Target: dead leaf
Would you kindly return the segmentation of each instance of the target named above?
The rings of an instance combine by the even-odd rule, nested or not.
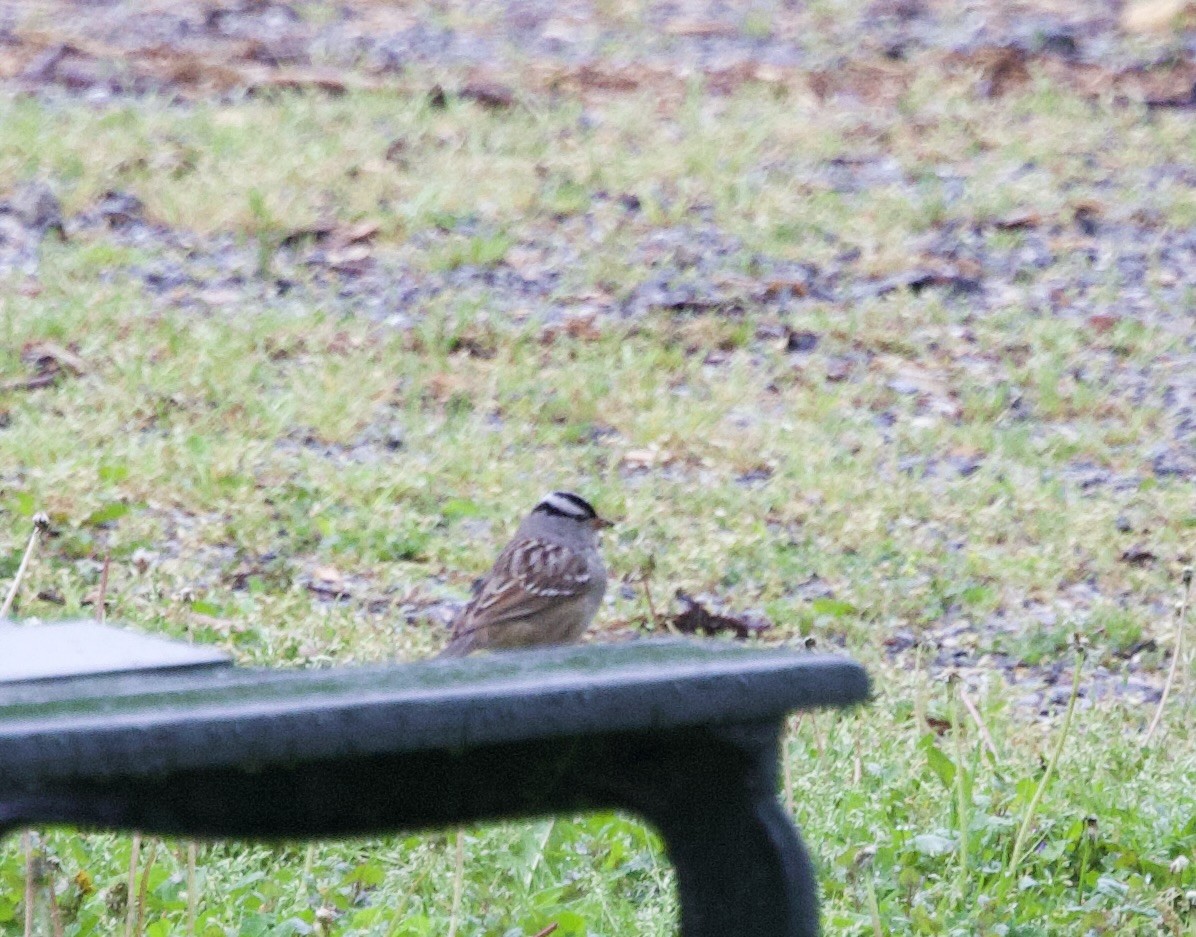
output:
[[[1153,109],[1184,108],[1196,108],[1196,81],[1186,90],[1178,93],[1145,98],[1143,103],[1149,108]]]
[[[52,368],[69,372],[76,376],[82,375],[87,369],[86,363],[74,352],[56,343],[49,341],[27,344],[22,351],[22,360],[37,367],[43,371]]]
[[[761,294],[762,298],[769,301],[784,298],[797,298],[806,296],[809,292],[809,282],[807,278],[790,276],[770,278],[765,284]]]
[[[1185,20],[1196,17],[1196,5],[1189,0],[1137,0],[1123,7],[1121,18],[1121,26],[1124,31],[1131,33],[1143,33],[1179,30],[1185,27]]]
[[[328,246],[330,250],[342,249],[352,244],[372,240],[380,229],[380,225],[377,221],[369,220],[365,220],[343,227],[335,227],[328,236]]]
[[[406,154],[409,148],[408,141],[400,137],[391,141],[384,154],[384,160],[401,166],[405,166],[407,162]]]
[[[889,61],[849,61],[832,69],[810,71],[806,75],[807,87],[819,101],[841,95],[849,96],[878,106],[895,106],[908,91],[919,74],[906,63]]]
[[[336,598],[348,597],[351,593],[345,577],[337,568],[329,565],[317,567],[312,572],[307,588],[318,595]]]
[[[459,97],[466,100],[470,100],[486,108],[496,110],[511,108],[516,102],[515,94],[512,88],[499,82],[485,79],[477,79],[466,82],[459,92]]]
[[[327,238],[336,228],[335,222],[331,220],[321,220],[305,226],[293,229],[286,234],[281,240],[281,246],[289,248],[294,247],[305,241],[320,241]]]
[[[382,85],[334,69],[298,68],[257,70],[246,68],[241,73],[245,86],[250,93],[273,90],[295,91],[316,90],[335,96],[343,95],[350,90],[375,90]]]
[[[339,250],[329,250],[324,256],[324,262],[331,268],[339,273],[350,275],[361,275],[368,269],[373,256],[370,247],[364,244],[352,244]]]
[[[677,590],[676,597],[682,605],[682,611],[672,616],[668,623],[672,628],[683,634],[714,634],[728,632],[742,639],[757,635],[772,627],[771,623],[759,616],[751,615],[732,615],[711,611],[694,598],[681,590]]]
[[[842,382],[848,378],[852,369],[852,364],[850,360],[842,357],[833,357],[827,361],[825,375],[827,381],[834,382]]]
[[[928,715],[924,718],[927,725],[937,735],[942,736],[953,727],[950,721]]]
[[[1000,46],[985,46],[964,52],[954,52],[945,58],[944,63],[950,69],[978,71],[980,76],[975,90],[979,96],[985,98],[997,98],[1029,81],[1030,76],[1028,65],[1029,58],[1024,50],[1015,45]]]
[[[1041,215],[1036,211],[1027,209],[1012,212],[993,221],[993,226],[1000,230],[1014,230],[1039,227],[1042,220]]]
[[[592,64],[585,64],[574,70],[569,77],[584,90],[594,90],[612,92],[627,92],[637,90],[642,83],[640,75],[628,68],[609,67]]]
[[[1087,317],[1086,321],[1089,327],[1097,334],[1104,334],[1110,331],[1121,321],[1121,317],[1112,313],[1096,313]]]
[[[79,376],[86,372],[86,364],[79,356],[69,349],[52,342],[28,343],[21,352],[21,359],[34,370],[28,377],[13,380],[0,384],[0,391],[33,390],[50,386],[56,383],[62,378],[69,375]]]
[[[624,453],[621,461],[622,465],[629,469],[643,469],[667,466],[674,461],[673,453],[655,446],[650,446],[642,449],[629,450]]]
[[[597,341],[603,337],[603,332],[598,324],[597,315],[575,315],[567,318],[564,323],[564,332],[571,338],[586,341]]]
[[[1138,544],[1128,548],[1121,554],[1120,559],[1123,562],[1135,566],[1144,566],[1152,564],[1157,560],[1157,556],[1146,546],[1142,544]]]
[[[471,382],[461,375],[450,372],[440,372],[430,376],[427,382],[425,393],[438,403],[443,404],[447,403],[451,400],[468,394]]]
[[[676,19],[668,22],[663,29],[665,33],[672,36],[698,38],[732,38],[738,35],[738,30],[730,24],[713,20],[693,19]]]

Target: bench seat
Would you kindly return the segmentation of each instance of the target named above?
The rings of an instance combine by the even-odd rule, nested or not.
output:
[[[818,932],[814,874],[796,831],[777,800],[778,738],[785,714],[796,710],[853,705],[868,697],[868,677],[858,665],[846,659],[709,641],[646,640],[612,645],[596,644],[395,665],[293,670],[236,668],[201,653],[191,664],[140,662],[135,669],[55,678],[43,668],[0,678],[0,832],[33,825],[64,824],[203,838],[226,837],[274,840],[376,834],[496,819],[604,809],[628,810],[658,828],[677,872],[683,937],[808,937]],[[5,657],[5,632],[0,629],[0,661]]]

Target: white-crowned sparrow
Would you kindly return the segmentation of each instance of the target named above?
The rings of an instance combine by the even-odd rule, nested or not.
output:
[[[476,594],[453,623],[451,641],[440,656],[461,656],[485,647],[495,649],[560,644],[577,640],[584,632],[597,611],[605,590],[607,575],[599,549],[598,530],[611,526],[587,501],[572,492],[551,492],[527,515],[486,576]]]

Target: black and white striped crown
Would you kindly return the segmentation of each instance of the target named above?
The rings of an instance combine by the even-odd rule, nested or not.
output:
[[[554,516],[565,517],[580,521],[587,521],[597,517],[596,511],[587,501],[572,492],[556,491],[546,496],[534,509],[533,513],[544,513]]]

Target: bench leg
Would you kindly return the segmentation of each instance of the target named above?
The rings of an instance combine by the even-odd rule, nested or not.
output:
[[[816,881],[810,860],[797,832],[777,798],[778,725],[746,725],[685,732],[678,745],[661,745],[639,764],[623,765],[635,785],[620,792],[628,805],[659,830],[676,873],[681,904],[681,937],[816,937],[819,931]]]
[[[197,837],[284,839],[372,834],[492,819],[616,808],[640,815],[661,833],[678,879],[682,937],[815,937],[818,932],[817,890],[812,868],[799,836],[777,800],[778,723],[621,733],[578,740],[552,739],[450,753],[433,752],[311,763],[262,771],[208,769],[132,778],[76,779],[33,793],[0,792],[0,829],[44,823],[66,823]]]

